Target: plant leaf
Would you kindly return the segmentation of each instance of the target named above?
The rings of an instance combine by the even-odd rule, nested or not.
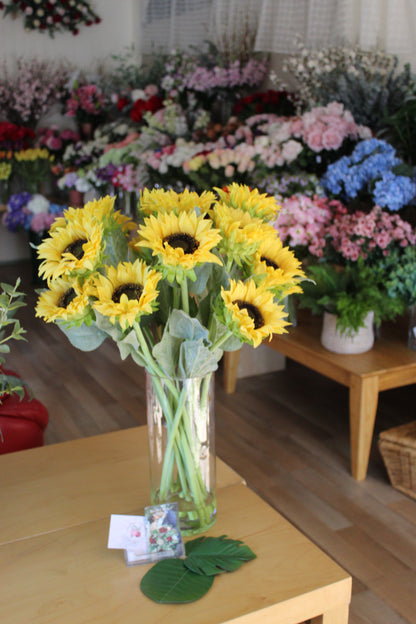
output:
[[[194,601],[206,594],[213,584],[214,577],[195,574],[186,568],[182,559],[166,559],[158,562],[145,574],[140,583],[140,588],[145,595],[154,601],[162,604],[173,603],[186,603]]]
[[[257,557],[248,546],[244,545],[242,541],[230,539],[225,536],[219,537],[206,537],[198,538],[186,544],[186,551],[187,557],[184,561],[184,565],[193,572],[197,574],[211,576],[226,572],[231,572],[237,569],[245,562]]]

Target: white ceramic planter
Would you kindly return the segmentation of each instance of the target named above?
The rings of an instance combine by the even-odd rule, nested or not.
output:
[[[324,313],[321,337],[321,344],[328,350],[335,353],[344,354],[356,354],[363,353],[371,349],[374,343],[374,334],[373,325],[374,315],[372,311],[368,313],[364,322],[365,326],[359,328],[357,332],[351,334],[348,332],[341,333],[336,327],[337,319],[336,315],[326,312]]]

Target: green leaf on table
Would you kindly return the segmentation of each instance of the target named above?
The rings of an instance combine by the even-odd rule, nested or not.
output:
[[[213,576],[225,572],[231,572],[236,570],[245,562],[257,557],[248,546],[244,545],[242,541],[230,539],[225,536],[219,537],[201,537],[186,543],[186,551],[187,557],[184,561],[184,565],[195,574]]]
[[[158,562],[145,574],[140,583],[140,588],[145,595],[154,601],[160,603],[186,603],[194,601],[206,594],[213,584],[214,577],[195,574],[185,567],[183,559],[166,559]]]

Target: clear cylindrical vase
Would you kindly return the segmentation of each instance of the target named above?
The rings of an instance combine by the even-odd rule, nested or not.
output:
[[[147,416],[149,444],[151,504],[178,502],[180,526],[183,535],[194,535],[205,531],[214,524],[216,515],[216,502],[214,392],[214,373],[201,377],[182,379],[168,379],[146,373]]]
[[[408,336],[408,347],[413,350],[416,350],[416,304],[411,304],[409,307],[409,313]]]

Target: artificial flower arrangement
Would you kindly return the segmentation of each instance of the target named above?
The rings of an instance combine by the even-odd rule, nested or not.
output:
[[[41,194],[34,194],[24,191],[12,195],[9,197],[6,209],[2,217],[2,222],[10,232],[14,232],[21,230],[31,231],[41,235],[48,231],[55,219],[63,214],[64,206],[51,202]]]
[[[81,209],[67,208],[63,217],[55,221],[48,237],[39,245],[40,273],[48,282],[48,288],[41,293],[36,308],[36,315],[48,322],[54,322],[66,333],[73,344],[84,350],[96,349],[108,336],[115,341],[123,359],[129,356],[150,374],[155,392],[163,408],[163,417],[168,433],[168,443],[160,479],[153,492],[153,503],[177,501],[192,507],[200,527],[207,527],[215,514],[215,501],[207,490],[197,461],[200,451],[192,447],[194,436],[187,400],[196,400],[202,415],[206,413],[207,394],[210,380],[224,351],[238,349],[244,342],[256,347],[265,339],[287,331],[288,324],[282,301],[286,296],[301,290],[299,283],[304,275],[293,252],[283,246],[276,231],[270,224],[278,209],[275,199],[243,186],[232,184],[225,189],[216,189],[199,194],[186,190],[182,193],[162,189],[142,190],[139,203],[139,226],[113,208],[114,199],[109,196],[88,203]],[[185,382],[190,377],[198,382],[198,400]]]
[[[374,323],[378,326],[383,319],[391,319],[403,312],[403,302],[398,296],[391,297],[386,287],[389,276],[385,260],[394,252],[416,244],[416,233],[408,222],[402,220],[399,215],[390,213],[375,205],[369,213],[359,211],[350,214],[340,203],[336,208],[333,219],[326,228],[324,249],[319,248],[318,262],[307,267],[306,272],[313,282],[305,282],[302,296],[299,300],[299,307],[309,308],[313,314],[321,314],[325,311],[337,315],[337,327],[341,333],[355,332],[364,325],[365,318],[371,310],[374,314]]]
[[[29,31],[34,30],[43,33],[47,33],[53,38],[56,33],[68,31],[75,36],[79,34],[79,29],[81,25],[89,26],[100,23],[101,19],[86,0],[75,0],[70,2],[67,0],[10,0],[7,2],[0,2],[0,10],[4,10],[4,16],[10,15],[15,17],[21,14],[24,19],[24,28]]]
[[[411,203],[416,197],[416,183],[412,176],[415,171],[411,167],[409,171],[410,175],[401,175],[405,165],[402,160],[396,156],[396,152],[393,146],[382,140],[371,138],[358,143],[350,155],[342,157],[328,166],[326,173],[322,177],[321,182],[326,192],[338,197],[346,202],[357,199],[375,204],[393,211],[397,211]]]

